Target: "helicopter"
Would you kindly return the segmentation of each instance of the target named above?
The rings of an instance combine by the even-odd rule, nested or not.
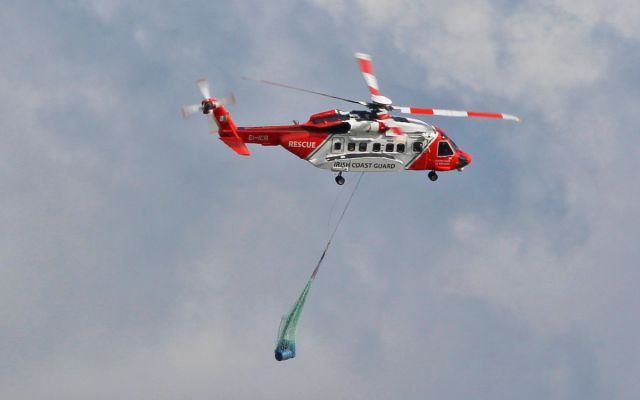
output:
[[[233,94],[220,99],[212,97],[207,77],[197,80],[196,84],[203,98],[201,103],[181,107],[182,116],[186,118],[199,112],[209,116],[210,130],[235,152],[243,157],[251,154],[246,144],[258,144],[264,146],[281,146],[298,157],[307,161],[316,167],[336,173],[335,181],[339,186],[345,183],[344,172],[370,172],[429,171],[427,175],[431,181],[437,181],[439,172],[456,170],[461,171],[472,162],[472,156],[458,147],[450,137],[440,128],[417,119],[392,115],[393,112],[450,117],[487,118],[521,122],[520,118],[510,114],[397,106],[386,96],[381,95],[370,55],[355,52],[357,62],[371,95],[370,101],[358,101],[272,81],[243,77],[260,83],[327,97],[362,106],[365,108],[348,112],[334,109],[312,114],[307,122],[293,121],[293,125],[237,127],[225,105],[237,102]]]

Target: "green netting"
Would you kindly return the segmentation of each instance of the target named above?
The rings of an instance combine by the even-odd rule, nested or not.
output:
[[[276,359],[280,361],[295,357],[296,352],[295,348],[295,344],[298,322],[300,317],[314,278],[310,278],[308,282],[294,305],[289,312],[282,317],[279,327],[275,353],[276,353]]]
[[[282,317],[279,328],[275,352],[275,356],[278,361],[282,361],[287,359],[294,358],[296,354],[296,336],[298,324],[301,314],[309,292],[321,264],[331,243],[329,240],[311,276],[299,297],[289,312]]]
[[[278,338],[285,340],[295,341],[297,326],[304,305],[313,281],[310,279],[294,305],[290,311],[282,317],[282,318],[278,334]]]

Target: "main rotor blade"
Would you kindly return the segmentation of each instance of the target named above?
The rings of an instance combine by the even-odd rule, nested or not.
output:
[[[203,78],[196,81],[196,85],[197,85],[202,95],[205,100],[211,98],[211,94],[209,84],[207,78]]]
[[[370,91],[372,96],[380,96],[379,86],[376,78],[373,71],[372,60],[370,55],[361,53],[355,53],[355,57],[357,61],[365,81]]]
[[[353,100],[341,97],[315,91],[307,89],[296,87],[289,85],[281,83],[265,80],[248,77],[242,77],[242,79],[254,81],[260,83],[274,86],[284,88],[295,90],[307,93],[319,95],[331,98],[340,100],[351,103],[367,106],[367,102]]]
[[[521,122],[520,118],[516,116],[508,114],[488,112],[466,111],[439,109],[420,108],[412,107],[403,107],[393,106],[393,109],[406,114],[420,114],[440,116],[451,117],[483,118],[485,118],[512,120],[517,122]]]

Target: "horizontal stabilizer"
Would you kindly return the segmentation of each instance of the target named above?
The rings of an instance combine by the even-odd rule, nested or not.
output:
[[[224,137],[219,138],[226,144],[235,152],[240,155],[245,156],[249,156],[250,152],[248,148],[242,140],[239,137],[228,136]]]

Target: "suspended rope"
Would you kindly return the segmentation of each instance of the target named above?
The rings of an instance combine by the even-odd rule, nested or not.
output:
[[[277,341],[275,351],[275,358],[279,361],[287,360],[296,356],[296,335],[298,322],[312,284],[325,257],[333,239],[359,186],[361,180],[364,173],[361,173],[357,180],[355,185],[335,226],[318,261],[305,287],[297,300],[289,312],[282,317],[278,331]]]
[[[336,195],[329,213],[329,217],[327,221],[327,233],[329,233],[334,215],[334,211],[346,187],[346,186],[342,185]]]

